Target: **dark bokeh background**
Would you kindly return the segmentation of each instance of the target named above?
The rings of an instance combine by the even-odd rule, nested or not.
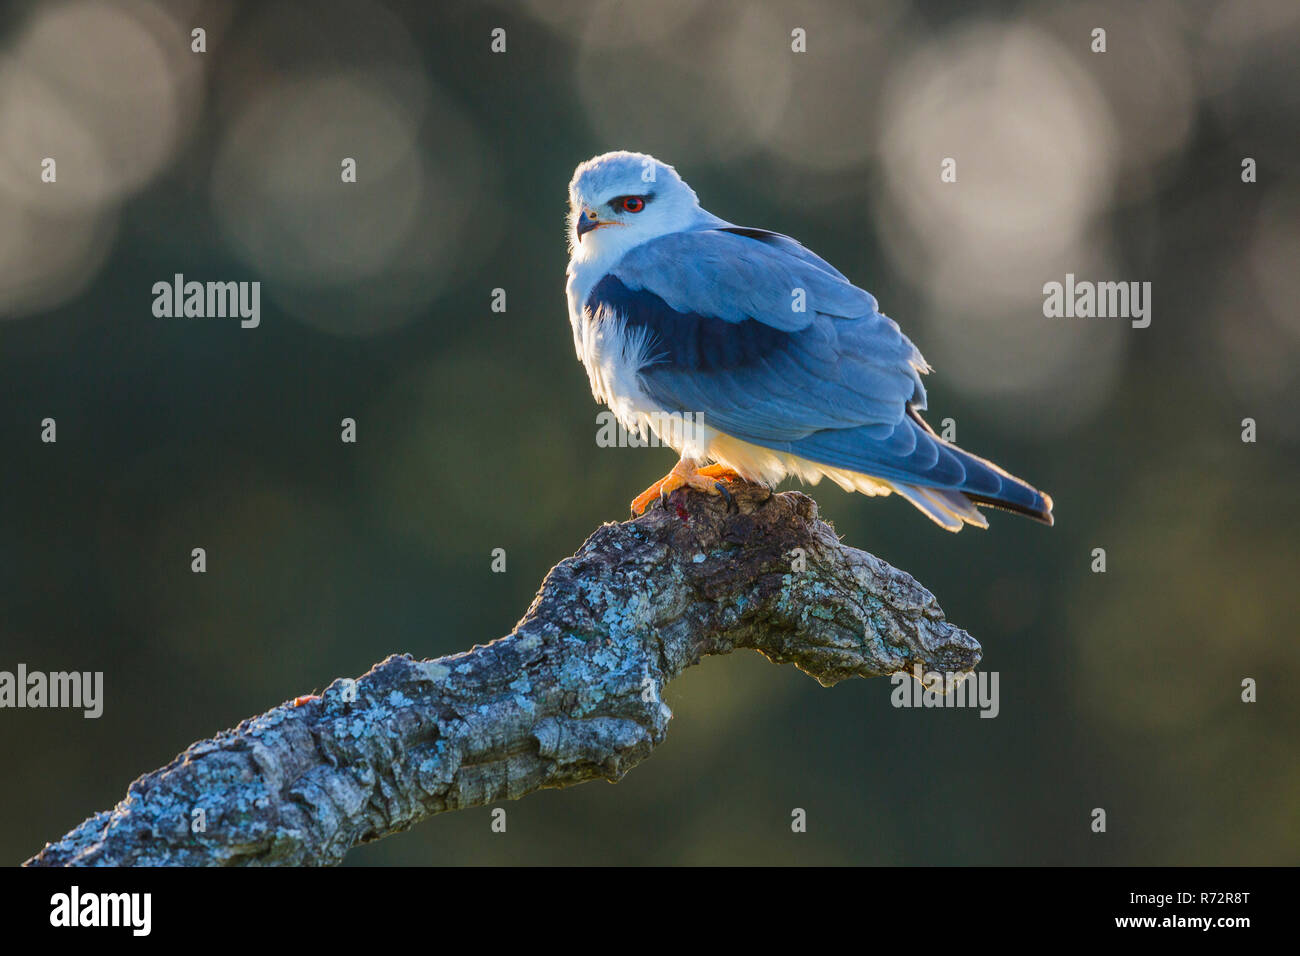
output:
[[[991,531],[945,534],[898,499],[851,497],[824,483],[814,493],[844,539],[913,572],[985,646],[985,667],[1001,674],[1001,715],[891,709],[888,681],[849,682],[831,690],[751,654],[705,661],[667,691],[675,716],[666,744],[616,787],[598,783],[508,804],[509,833],[492,835],[487,808],[450,814],[351,855],[352,863],[1297,863],[1300,851],[1296,621],[1300,206],[1295,67],[1300,10],[1292,1],[940,5],[728,2],[474,4],[83,2],[6,6],[0,70],[0,668],[104,670],[106,712],[0,711],[0,860],[17,862],[124,794],[127,782],[213,732],[396,652],[440,656],[508,632],[548,569],[673,463],[669,450],[597,448],[596,409],[573,351],[563,296],[566,188],[574,164],[608,148],[644,149],[675,165],[716,214],[797,236],[878,297],[930,359],[931,420],[956,419],[958,440],[1053,493],[1055,529],[994,513]],[[150,287],[178,272],[194,280],[261,280],[262,326],[243,330],[234,319],[155,319]],[[1153,322],[1043,318],[1041,286],[1065,277],[1153,282]],[[358,444],[339,442],[342,417],[358,419]],[[809,811],[808,833],[790,833],[791,807]],[[358,183],[339,182],[343,156],[358,159]],[[194,546],[208,549],[208,573],[189,572]],[[1091,808],[1108,810],[1108,833],[1089,831]],[[57,419],[58,444],[40,443],[42,418]],[[1244,677],[1259,681],[1259,703],[1239,701]],[[940,183],[942,158],[958,160],[958,183]],[[207,53],[190,52],[191,27],[207,29]],[[58,183],[39,181],[44,156],[57,158]],[[492,28],[507,29],[507,53],[489,52]],[[1092,28],[1107,29],[1107,53],[1090,53]],[[508,573],[489,572],[495,547],[507,549]],[[1242,158],[1258,161],[1258,183],[1241,182]],[[1107,549],[1108,573],[1090,573],[1095,547]],[[790,52],[793,28],[807,30],[807,53]],[[504,315],[489,310],[493,288],[508,291]],[[1258,421],[1258,443],[1241,442],[1245,417]]]

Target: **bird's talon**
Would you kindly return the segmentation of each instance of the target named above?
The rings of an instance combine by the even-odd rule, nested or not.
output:
[[[717,491],[724,499],[729,513],[738,513],[739,509],[734,497],[726,487],[723,481],[714,482],[714,487]]]
[[[712,495],[724,495],[728,500],[730,509],[735,503],[725,485],[728,481],[744,481],[737,473],[723,466],[715,465],[698,469],[687,462],[679,462],[678,466],[664,478],[649,487],[630,503],[633,516],[642,515],[656,498],[666,507],[673,492],[682,487],[686,487]]]

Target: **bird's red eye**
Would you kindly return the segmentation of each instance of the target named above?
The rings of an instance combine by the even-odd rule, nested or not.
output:
[[[645,202],[641,197],[631,196],[623,199],[622,204],[624,211],[631,213],[639,213],[644,208]]]

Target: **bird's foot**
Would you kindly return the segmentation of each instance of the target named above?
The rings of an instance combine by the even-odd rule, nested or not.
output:
[[[744,480],[734,471],[721,465],[713,465],[698,469],[691,464],[679,462],[669,474],[653,484],[631,502],[631,511],[634,516],[640,516],[656,498],[665,501],[677,488],[686,487],[712,495],[723,495],[731,505],[731,495],[726,489],[724,482]]]
[[[295,698],[292,702],[292,705],[295,709],[312,701],[321,699],[319,695],[314,694],[310,695],[302,695]]]
[[[710,478],[723,480],[729,482],[743,482],[744,480],[737,472],[730,468],[719,464],[715,464],[698,469],[698,474]]]

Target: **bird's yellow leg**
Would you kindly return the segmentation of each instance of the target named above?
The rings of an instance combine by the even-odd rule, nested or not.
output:
[[[745,480],[734,470],[726,466],[715,464],[698,469],[698,474],[711,478],[724,480],[730,482],[740,482]]]
[[[641,515],[655,498],[665,498],[678,488],[687,487],[714,495],[721,494],[715,483],[719,480],[739,480],[739,475],[729,469],[717,465],[700,468],[694,460],[682,458],[666,476],[653,484],[632,501],[631,510],[634,515]]]

